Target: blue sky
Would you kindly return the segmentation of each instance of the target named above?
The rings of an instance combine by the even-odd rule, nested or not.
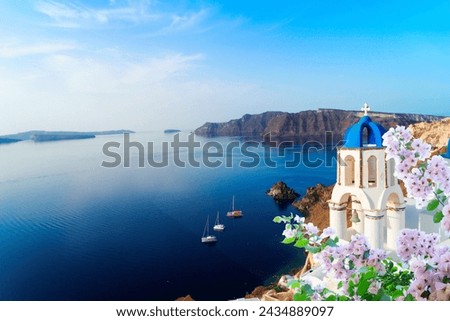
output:
[[[27,0],[28,1],[1,1],[0,41],[0,134],[33,129],[60,130],[95,130],[125,128],[137,130],[157,130],[169,127],[193,129],[208,121],[226,121],[246,114],[275,110],[295,112],[319,107],[357,109],[366,101],[374,110],[449,115],[450,105],[450,1],[293,1],[186,1],[102,0],[89,1]]]

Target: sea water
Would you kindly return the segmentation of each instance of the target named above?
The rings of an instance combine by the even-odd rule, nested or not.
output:
[[[227,300],[241,297],[259,285],[273,281],[281,274],[302,265],[305,256],[301,250],[281,244],[283,227],[272,222],[273,216],[298,212],[291,206],[280,207],[265,193],[275,182],[282,180],[302,195],[308,187],[318,183],[329,184],[335,182],[335,164],[310,168],[303,163],[296,167],[286,168],[286,160],[305,152],[299,147],[286,149],[282,154],[278,148],[256,147],[251,151],[261,156],[260,162],[251,168],[239,166],[242,160],[250,161],[238,147],[221,159],[224,164],[213,169],[204,165],[180,167],[174,164],[172,149],[167,155],[170,161],[168,166],[159,168],[149,166],[139,167],[139,150],[132,147],[129,167],[123,167],[124,150],[114,149],[121,157],[122,163],[112,169],[100,165],[113,159],[104,155],[103,146],[111,141],[123,144],[124,136],[99,136],[95,139],[38,143],[28,141],[0,146],[0,300],[171,300],[189,294],[196,300]],[[173,142],[173,134],[148,132],[130,135],[130,140],[141,142],[148,153],[147,142],[154,142],[154,158],[162,157],[162,142]],[[200,242],[208,215],[212,226],[218,210],[225,232],[214,232],[219,241],[210,247]],[[195,137],[202,145],[214,141],[225,147],[232,141],[244,142],[235,138],[210,139]],[[238,219],[226,218],[226,212],[230,210],[233,195],[236,208],[243,211],[245,217]],[[324,159],[325,151],[317,149],[309,152],[313,159]],[[276,167],[262,161],[267,150]],[[197,149],[193,154],[201,163],[203,150]],[[181,149],[178,155],[187,160],[188,151]],[[227,167],[225,160],[230,159],[232,166]],[[188,133],[182,133],[182,138],[187,139]]]

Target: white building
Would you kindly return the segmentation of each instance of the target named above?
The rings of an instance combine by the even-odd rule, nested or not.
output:
[[[382,135],[387,131],[380,124],[373,122],[367,113],[370,109],[366,103],[363,108],[364,116],[355,124],[348,128],[344,138],[346,142],[338,151],[337,181],[329,201],[330,215],[330,226],[335,228],[340,239],[349,240],[352,234],[358,233],[366,235],[372,247],[396,250],[396,242],[399,231],[405,227],[405,201],[398,181],[394,176],[394,160],[387,161],[382,143]],[[351,225],[346,223],[351,216]]]

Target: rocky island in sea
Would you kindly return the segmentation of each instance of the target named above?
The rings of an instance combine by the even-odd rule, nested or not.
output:
[[[287,203],[292,203],[299,195],[295,190],[287,186],[283,181],[280,181],[276,183],[265,193],[270,196],[278,203],[284,204]]]
[[[0,138],[0,144],[6,144],[13,143],[21,141],[20,139],[5,138],[1,137]]]
[[[181,132],[181,130],[177,129],[165,129],[164,132],[165,134],[176,133]]]
[[[121,129],[121,130],[98,131],[88,132],[57,131],[47,131],[35,130],[17,133],[8,135],[0,136],[0,144],[17,142],[29,140],[37,142],[68,140],[89,139],[94,138],[99,135],[112,135],[130,133],[134,133],[134,131]]]

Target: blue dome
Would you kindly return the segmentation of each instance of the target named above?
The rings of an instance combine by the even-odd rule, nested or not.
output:
[[[441,156],[445,158],[450,159],[450,138],[449,138],[447,147],[447,151],[446,153],[441,155]]]
[[[343,146],[349,148],[360,148],[367,144],[378,147],[382,147],[382,137],[386,130],[384,127],[377,123],[372,121],[369,116],[363,116],[357,123],[348,128],[344,135],[344,139],[345,143]],[[367,129],[367,142],[363,142],[363,135],[364,129]]]

